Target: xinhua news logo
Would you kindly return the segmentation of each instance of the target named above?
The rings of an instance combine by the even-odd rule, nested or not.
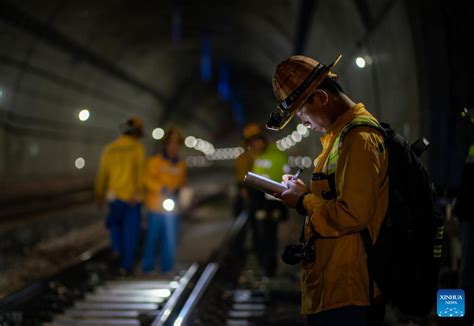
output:
[[[463,317],[465,313],[465,292],[461,289],[440,289],[437,293],[437,315],[440,317]]]

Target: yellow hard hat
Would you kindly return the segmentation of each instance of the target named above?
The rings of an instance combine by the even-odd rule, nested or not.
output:
[[[257,123],[251,122],[253,123],[248,123],[244,128],[242,134],[244,141],[248,142],[249,141],[253,138],[257,137],[258,136],[262,136],[263,134],[263,129],[261,125]]]
[[[296,55],[280,63],[277,67],[272,81],[273,89],[275,96],[279,102],[277,109],[272,114],[267,124],[267,128],[275,130],[282,130],[305,102],[308,97],[312,94],[326,77],[336,80],[338,76],[330,71],[340,60],[341,56],[340,54],[334,62],[326,66],[315,60],[306,56]]]
[[[135,134],[140,137],[144,135],[143,134],[144,124],[142,119],[138,117],[131,117],[121,125],[121,129],[123,133],[127,134],[131,134],[131,133]]]

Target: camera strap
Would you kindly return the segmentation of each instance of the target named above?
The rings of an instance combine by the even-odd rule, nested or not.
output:
[[[313,233],[308,242],[305,242],[304,231],[305,226],[306,222],[306,217],[303,222],[301,231],[300,236],[300,240],[299,238],[300,243],[304,245],[304,248],[308,248],[307,247],[312,245],[317,238],[319,237],[319,233],[316,232],[312,226],[311,228],[313,232]]]
[[[301,244],[305,244],[304,230],[305,228],[306,220],[306,216],[305,219],[303,221],[301,230],[300,235],[299,241]]]

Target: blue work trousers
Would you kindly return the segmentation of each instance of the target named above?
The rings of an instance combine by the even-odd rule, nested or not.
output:
[[[120,264],[122,268],[129,272],[133,271],[136,250],[139,237],[141,214],[141,204],[132,204],[119,200],[115,200],[109,203],[109,213],[107,217],[106,224],[109,230],[110,234],[111,247],[114,252],[119,253],[121,261]]]
[[[143,272],[149,272],[155,270],[155,264],[158,248],[159,250],[161,272],[165,273],[173,270],[175,262],[178,225],[178,218],[175,214],[152,212],[147,213],[148,223],[145,242],[144,245],[143,264],[142,268]]]

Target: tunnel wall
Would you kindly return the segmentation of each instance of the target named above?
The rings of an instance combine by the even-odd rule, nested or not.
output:
[[[460,112],[464,107],[474,108],[474,84],[471,79],[474,74],[474,67],[471,63],[474,52],[471,42],[472,17],[474,17],[474,1],[456,1],[449,3],[437,0],[433,1],[424,0],[412,1],[405,1],[410,18],[416,50],[417,73],[420,81],[420,96],[422,100],[423,116],[423,122],[432,146],[428,152],[431,172],[440,189],[445,189],[449,193],[461,183],[463,167],[470,143],[473,142],[474,128],[460,118]]]
[[[388,122],[411,142],[424,135],[431,143],[430,150],[422,157],[432,177],[440,190],[456,188],[462,180],[462,169],[469,145],[472,140],[473,128],[459,118],[463,107],[474,107],[474,84],[469,80],[474,74],[474,68],[470,61],[474,52],[469,46],[468,33],[474,12],[474,2],[458,1],[449,5],[442,1],[407,1],[398,0],[343,1],[318,2],[310,29],[305,53],[318,59],[324,63],[332,62],[337,54],[343,54],[342,62],[333,70],[340,75],[340,84],[356,102],[361,101],[382,121]],[[368,56],[373,60],[362,70],[355,65],[356,56]],[[311,147],[319,148],[318,140],[312,140]]]
[[[5,46],[0,47],[0,88],[4,94],[0,97],[0,141],[2,157],[0,161],[0,181],[4,184],[44,178],[59,178],[80,175],[90,177],[96,170],[100,148],[118,135],[118,125],[131,115],[141,115],[146,121],[148,150],[151,154],[157,146],[152,145],[149,134],[167,111],[168,122],[178,122],[188,133],[230,146],[239,146],[240,135],[232,116],[231,105],[216,94],[216,79],[204,84],[199,77],[199,66],[202,28],[208,26],[212,42],[214,76],[221,61],[233,65],[231,78],[240,85],[237,91],[245,110],[247,121],[264,121],[275,104],[271,89],[271,77],[276,65],[292,53],[297,31],[299,2],[274,1],[275,10],[269,11],[265,4],[249,2],[239,13],[234,5],[221,2],[211,10],[204,10],[200,4],[184,2],[181,10],[185,37],[178,43],[170,42],[168,28],[158,25],[165,33],[145,34],[146,28],[155,27],[150,19],[144,29],[141,21],[127,21],[126,28],[119,24],[126,17],[125,3],[106,2],[88,11],[88,5],[51,0],[47,5],[32,1],[17,2],[18,7],[59,31],[67,38],[98,55],[104,60],[149,85],[160,94],[154,94],[121,79],[83,53],[75,51],[67,41],[53,42],[46,28],[40,40],[21,26],[21,22],[0,21],[0,38]],[[439,184],[458,184],[467,141],[466,133],[458,121],[455,112],[467,102],[472,90],[472,65],[466,64],[473,53],[466,50],[466,34],[473,5],[465,1],[462,7],[448,6],[441,1],[365,0],[316,1],[308,29],[304,53],[328,64],[341,52],[343,59],[334,71],[340,75],[340,83],[356,102],[362,101],[380,120],[388,122],[412,142],[422,134],[434,142],[426,158],[429,167]],[[290,155],[316,155],[320,149],[318,136],[312,136],[289,151]],[[77,113],[84,107],[91,108],[91,118],[83,124],[77,120]],[[366,56],[372,60],[363,70],[353,64],[356,56]],[[86,158],[85,169],[77,171],[74,166],[74,159],[79,156]],[[271,135],[275,140],[286,135],[297,125],[295,120],[283,133]],[[161,15],[166,18],[172,8],[165,7]]]
[[[0,183],[4,189],[17,184],[39,183],[62,179],[67,182],[68,178],[81,178],[90,183],[95,173],[101,150],[105,144],[111,141],[119,135],[119,125],[129,117],[135,115],[144,118],[146,129],[146,144],[150,152],[154,147],[151,142],[151,130],[156,126],[162,103],[149,94],[122,80],[103,68],[101,64],[87,61],[83,53],[73,51],[71,44],[67,42],[70,33],[75,36],[69,40],[79,39],[107,60],[118,66],[127,66],[125,62],[134,61],[130,57],[134,55],[122,48],[104,33],[103,38],[97,36],[95,21],[79,17],[80,21],[71,21],[67,14],[58,15],[59,3],[35,7],[35,3],[24,2],[25,7],[30,6],[29,13],[65,35],[66,41],[52,42],[55,38],[47,28],[43,29],[41,38],[35,37],[33,33],[18,27],[13,23],[0,22],[0,38],[5,46],[0,47],[0,89],[2,93],[0,100],[0,144],[1,148],[0,171]],[[91,115],[88,121],[82,122],[78,120],[79,110],[89,108]],[[83,157],[86,163],[83,169],[77,170],[74,163],[77,157]]]
[[[405,6],[403,1],[397,1],[387,9],[380,8],[371,2],[372,21],[381,21],[375,25],[366,25],[356,7],[354,1],[331,1],[319,5],[314,16],[307,47],[307,54],[318,58],[325,63],[332,62],[338,54],[342,54],[342,60],[334,70],[339,76],[339,82],[351,98],[357,102],[363,102],[369,110],[381,120],[389,123],[412,142],[422,133],[420,122],[420,103],[413,42]],[[359,56],[364,57],[373,61],[366,60],[366,67],[362,69],[356,66],[355,58]],[[345,13],[340,15],[334,13]]]
[[[380,120],[388,123],[412,142],[426,132],[420,120],[421,102],[419,95],[419,83],[414,44],[406,6],[403,1],[350,1],[338,0],[336,1],[320,1],[315,8],[309,28],[304,54],[326,64],[333,62],[337,55],[342,54],[342,59],[334,69],[344,90],[356,103],[361,102]],[[289,151],[292,155],[309,154],[314,157],[321,150],[319,138],[311,136],[300,145]],[[359,56],[366,58],[366,66],[362,69],[356,66],[355,59]],[[362,2],[368,4],[365,9],[358,8],[357,4]]]

